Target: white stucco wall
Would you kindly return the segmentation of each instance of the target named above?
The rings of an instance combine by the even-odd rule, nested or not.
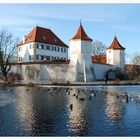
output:
[[[36,55],[42,55],[55,57],[64,58],[67,60],[68,60],[68,48],[64,47],[55,45],[48,44],[36,42],[32,42],[34,43],[23,44],[25,45],[18,46],[18,52],[17,57],[21,57],[22,58],[22,62],[25,62],[32,61],[34,60],[29,60],[29,55],[34,55],[36,59]],[[42,49],[38,49],[36,46],[37,44],[40,45],[44,45],[46,47],[47,45],[53,47],[59,47],[60,51],[59,49],[59,53],[58,51]],[[63,48],[63,52],[61,52],[61,48]],[[64,48],[66,49],[66,52],[64,52]],[[32,46],[30,49],[30,45]]]
[[[37,42],[34,44],[37,44],[47,46],[47,45],[52,47],[56,47],[60,48],[59,52],[53,50],[52,52],[52,50],[38,49],[36,47],[36,55],[44,55],[56,57],[62,58],[61,57],[67,58],[65,59],[68,60],[68,48],[64,47],[63,47],[56,45],[41,43]],[[61,48],[63,48],[63,52],[61,52]],[[66,49],[66,52],[64,52],[64,48]]]
[[[41,64],[23,65],[13,65],[11,71],[12,72],[20,74],[22,79],[26,81],[40,81],[63,82],[72,81],[87,82],[99,80],[103,80],[104,78],[105,72],[111,69],[115,69],[116,67],[112,65],[107,65],[94,63],[89,67],[87,72],[86,69],[85,69],[86,77],[86,81],[83,80],[85,79],[82,79],[84,75],[84,68],[86,68],[88,67],[84,67],[83,61],[81,64],[77,64],[75,68],[75,66],[76,60],[75,62],[68,64]],[[81,58],[82,60],[82,55]],[[90,69],[90,73],[89,71]]]
[[[112,65],[108,65],[104,64],[93,63],[95,76],[96,80],[103,80],[106,72],[111,69],[114,70],[116,69],[116,66]]]
[[[114,50],[110,49],[112,50],[108,49],[106,52],[107,56],[107,63],[110,64],[123,68],[125,64],[125,51],[123,50]]]
[[[18,46],[18,50],[17,57],[21,57],[22,58],[22,62],[26,62],[29,61],[29,55],[34,55],[34,51],[35,43],[32,42],[32,43],[25,44],[20,46]],[[30,44],[32,46],[30,49]],[[19,50],[19,48],[20,48],[20,49]]]
[[[91,67],[92,67],[91,59],[91,55],[92,43],[91,41],[86,41],[78,39],[75,39],[70,41],[70,54],[71,58],[69,69],[67,75],[68,81],[79,81],[84,82],[89,81],[93,81],[94,77],[94,75],[93,75]],[[75,76],[72,75],[75,74]]]
[[[91,55],[92,51],[91,53],[92,46],[92,42],[90,41],[77,40],[79,39],[75,40],[70,40],[70,54],[75,52],[78,53],[84,53],[82,54],[86,53],[90,53]]]
[[[58,82],[59,82],[63,81],[64,83],[66,76],[68,64],[49,64],[47,65],[41,65],[40,79],[43,80]]]
[[[68,64],[33,64],[31,65],[12,65],[12,68],[10,72],[16,73],[20,74],[20,75],[22,79],[23,80],[28,81],[32,81],[32,80],[36,82],[43,81],[61,82],[63,81],[64,82],[66,78],[67,68],[68,70]]]

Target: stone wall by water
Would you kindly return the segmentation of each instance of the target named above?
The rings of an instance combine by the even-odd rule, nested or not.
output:
[[[34,64],[30,65],[13,65],[11,72],[20,74],[21,78],[21,80],[30,81],[28,80],[43,81],[47,81],[60,82],[64,82],[65,80],[67,69],[68,65],[66,64]]]
[[[93,63],[94,68],[93,66],[94,70],[93,68],[94,71],[95,77],[97,80],[103,80],[106,72],[110,70],[110,69],[115,70],[116,68],[117,67],[113,65],[103,64]]]
[[[104,78],[105,72],[111,69],[115,69],[115,66],[111,65],[107,65],[99,64],[94,63],[87,68],[87,66],[83,67],[79,67],[82,65],[77,64],[77,68],[74,64],[78,62],[73,63],[75,62],[68,64],[34,64],[28,65],[30,64],[13,65],[12,68],[10,72],[16,73],[20,75],[21,80],[29,81],[32,80],[37,82],[38,81],[42,81],[61,82],[68,82],[75,81],[84,82],[83,80],[86,75],[86,82],[90,81],[103,80]],[[83,63],[82,66],[84,65]]]

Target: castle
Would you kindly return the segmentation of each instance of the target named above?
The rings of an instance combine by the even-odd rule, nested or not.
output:
[[[93,40],[87,35],[81,23],[75,35],[71,38],[70,43],[70,56],[72,58],[68,61],[68,46],[60,39],[49,29],[44,28],[36,26],[27,36],[24,36],[22,41],[17,45],[18,51],[17,55],[18,59],[18,62],[14,70],[15,71],[20,74],[23,80],[33,80],[42,81],[42,80],[59,82],[60,81],[71,81],[69,82],[75,81],[86,82],[99,80],[103,79],[106,72],[114,69],[119,68],[123,71],[125,64],[125,48],[121,46],[115,35],[115,37],[110,46],[106,49],[106,53],[105,57],[106,63],[98,63],[94,62],[94,56],[92,56],[92,44]]]

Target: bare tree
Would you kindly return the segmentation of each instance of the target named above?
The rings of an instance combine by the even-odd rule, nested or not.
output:
[[[140,54],[136,53],[134,53],[131,59],[131,63],[136,65],[140,65]]]
[[[2,29],[1,31],[0,29],[0,68],[2,73],[4,77],[4,80],[7,81],[8,81],[8,72],[9,72],[11,68],[11,64],[13,61],[15,57],[16,51],[16,45],[18,40],[16,38],[15,39],[13,35],[6,30]]]
[[[103,43],[99,41],[95,41],[93,44],[93,54],[96,62],[101,62],[102,56],[105,55],[106,51],[105,53],[106,49],[106,47]]]

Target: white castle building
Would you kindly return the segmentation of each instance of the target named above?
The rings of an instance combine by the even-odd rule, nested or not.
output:
[[[22,62],[37,61],[44,61],[61,60],[68,60],[68,46],[63,42],[49,29],[44,28],[36,26],[27,36],[24,36],[22,41],[17,45],[18,47],[18,52],[17,56],[18,58],[18,62]]]
[[[18,49],[17,58],[18,56],[18,62],[15,71],[20,74],[23,80],[37,80],[41,81],[43,80],[59,82],[60,81],[78,81],[85,82],[99,80],[103,79],[105,74],[108,70],[113,69],[119,68],[123,70],[125,65],[125,48],[121,46],[116,37],[114,39],[110,46],[106,50],[106,54],[104,63],[95,63],[92,54],[92,44],[93,40],[87,35],[83,28],[81,23],[76,33],[70,41],[70,55],[71,59],[68,61],[68,46],[62,41],[49,29],[43,28],[38,26],[31,31],[27,36],[24,36],[22,41],[17,45]]]

